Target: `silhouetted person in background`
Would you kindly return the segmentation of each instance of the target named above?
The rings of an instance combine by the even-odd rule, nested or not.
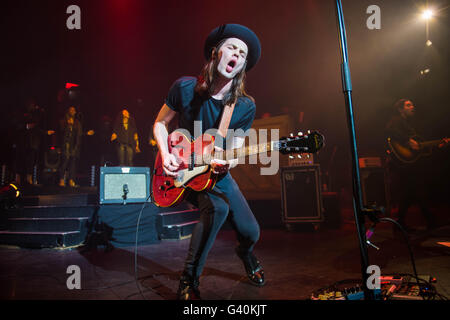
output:
[[[37,179],[33,180],[33,174],[35,169],[38,170],[38,168],[41,156],[41,149],[44,135],[49,134],[49,135],[54,133],[54,131],[46,131],[45,110],[36,104],[36,103],[32,98],[27,101],[26,109],[23,115],[19,130],[22,134],[22,140],[19,147],[21,149],[20,156],[20,160],[24,161],[23,166],[25,167],[21,170],[25,175],[27,184],[37,184]]]
[[[70,107],[63,120],[61,128],[61,154],[60,181],[59,186],[66,186],[66,180],[72,188],[77,186],[74,180],[76,173],[76,167],[80,154],[82,134],[82,127],[81,123],[76,116],[76,107]],[[65,175],[67,170],[67,176]]]
[[[133,166],[133,160],[135,152],[138,153],[140,152],[138,136],[137,130],[134,118],[130,116],[128,109],[123,109],[116,119],[111,137],[111,141],[116,141],[117,145],[117,151],[119,166]]]
[[[100,126],[97,137],[97,141],[100,152],[99,164],[102,166],[106,164],[107,165],[112,163],[114,158],[110,139],[113,131],[112,125],[112,119],[107,115],[103,115],[101,119]]]

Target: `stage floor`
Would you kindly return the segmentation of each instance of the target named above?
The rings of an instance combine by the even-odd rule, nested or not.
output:
[[[131,299],[174,300],[190,239],[176,241],[167,241],[138,248],[138,274],[143,296],[136,286],[134,266],[134,247],[117,248],[105,253],[102,247],[82,253],[79,248],[61,250],[53,249],[23,249],[4,246],[0,248],[0,299],[68,299],[72,300],[87,299]],[[231,229],[221,230],[209,255],[203,275],[200,281],[200,288],[203,299],[233,300],[237,299],[264,300],[299,300],[308,299],[315,290],[345,279],[361,279],[359,250],[355,228],[352,221],[346,221],[339,230],[329,230],[322,228],[316,231],[311,229],[288,231],[284,229],[262,229],[260,240],[254,251],[265,267],[266,285],[260,288],[250,284],[245,275],[242,263],[234,253],[235,235]],[[431,275],[437,279],[436,288],[439,293],[450,298],[450,248],[444,244],[450,242],[450,227],[448,223],[434,231],[413,236],[411,242],[419,275]],[[383,223],[378,226],[371,240],[380,250],[369,248],[369,263],[380,266],[382,275],[394,273],[413,273],[408,251],[402,238],[393,236],[391,225]],[[81,289],[68,290],[66,282],[69,276],[66,269],[71,265],[79,266],[81,273]]]

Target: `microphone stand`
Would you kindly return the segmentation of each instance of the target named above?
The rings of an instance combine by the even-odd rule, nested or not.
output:
[[[347,114],[347,118],[352,156],[353,198],[354,213],[356,225],[360,248],[361,268],[363,284],[364,300],[374,300],[374,292],[367,287],[367,280],[368,278],[367,269],[369,265],[368,258],[368,251],[365,227],[365,214],[369,214],[369,210],[365,210],[363,207],[359,166],[353,111],[352,94],[352,86],[350,76],[350,71],[348,63],[347,44],[345,27],[343,14],[341,0],[335,0],[337,15],[337,20],[339,35],[339,41],[342,61],[341,68],[342,83]]]

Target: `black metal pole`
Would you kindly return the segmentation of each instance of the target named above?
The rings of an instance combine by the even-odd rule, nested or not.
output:
[[[373,291],[368,289],[367,284],[368,275],[367,272],[367,267],[369,266],[368,257],[367,242],[365,231],[365,218],[363,210],[363,203],[361,193],[361,187],[357,146],[354,122],[352,95],[352,87],[348,60],[346,34],[343,14],[341,0],[336,0],[337,18],[339,33],[339,41],[342,61],[341,68],[342,83],[345,101],[352,157],[353,189],[353,197],[354,213],[358,237],[360,246],[361,268],[363,284],[364,296],[366,300],[373,300],[374,298]]]

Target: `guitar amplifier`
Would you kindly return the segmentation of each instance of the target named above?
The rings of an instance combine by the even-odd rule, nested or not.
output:
[[[282,221],[287,224],[302,222],[310,222],[314,223],[323,221],[323,210],[320,179],[320,165],[316,164],[308,166],[288,167],[281,168],[282,202]]]
[[[314,163],[314,154],[310,153],[298,153],[300,154],[296,154],[289,156],[288,161],[288,166],[292,167],[313,165]]]
[[[367,206],[373,205],[382,206],[389,209],[390,202],[389,191],[389,187],[387,181],[387,175],[385,169],[382,167],[360,167],[361,187],[363,204]]]
[[[100,167],[100,187],[99,204],[138,203],[143,203],[150,200],[150,168],[146,167]]]

